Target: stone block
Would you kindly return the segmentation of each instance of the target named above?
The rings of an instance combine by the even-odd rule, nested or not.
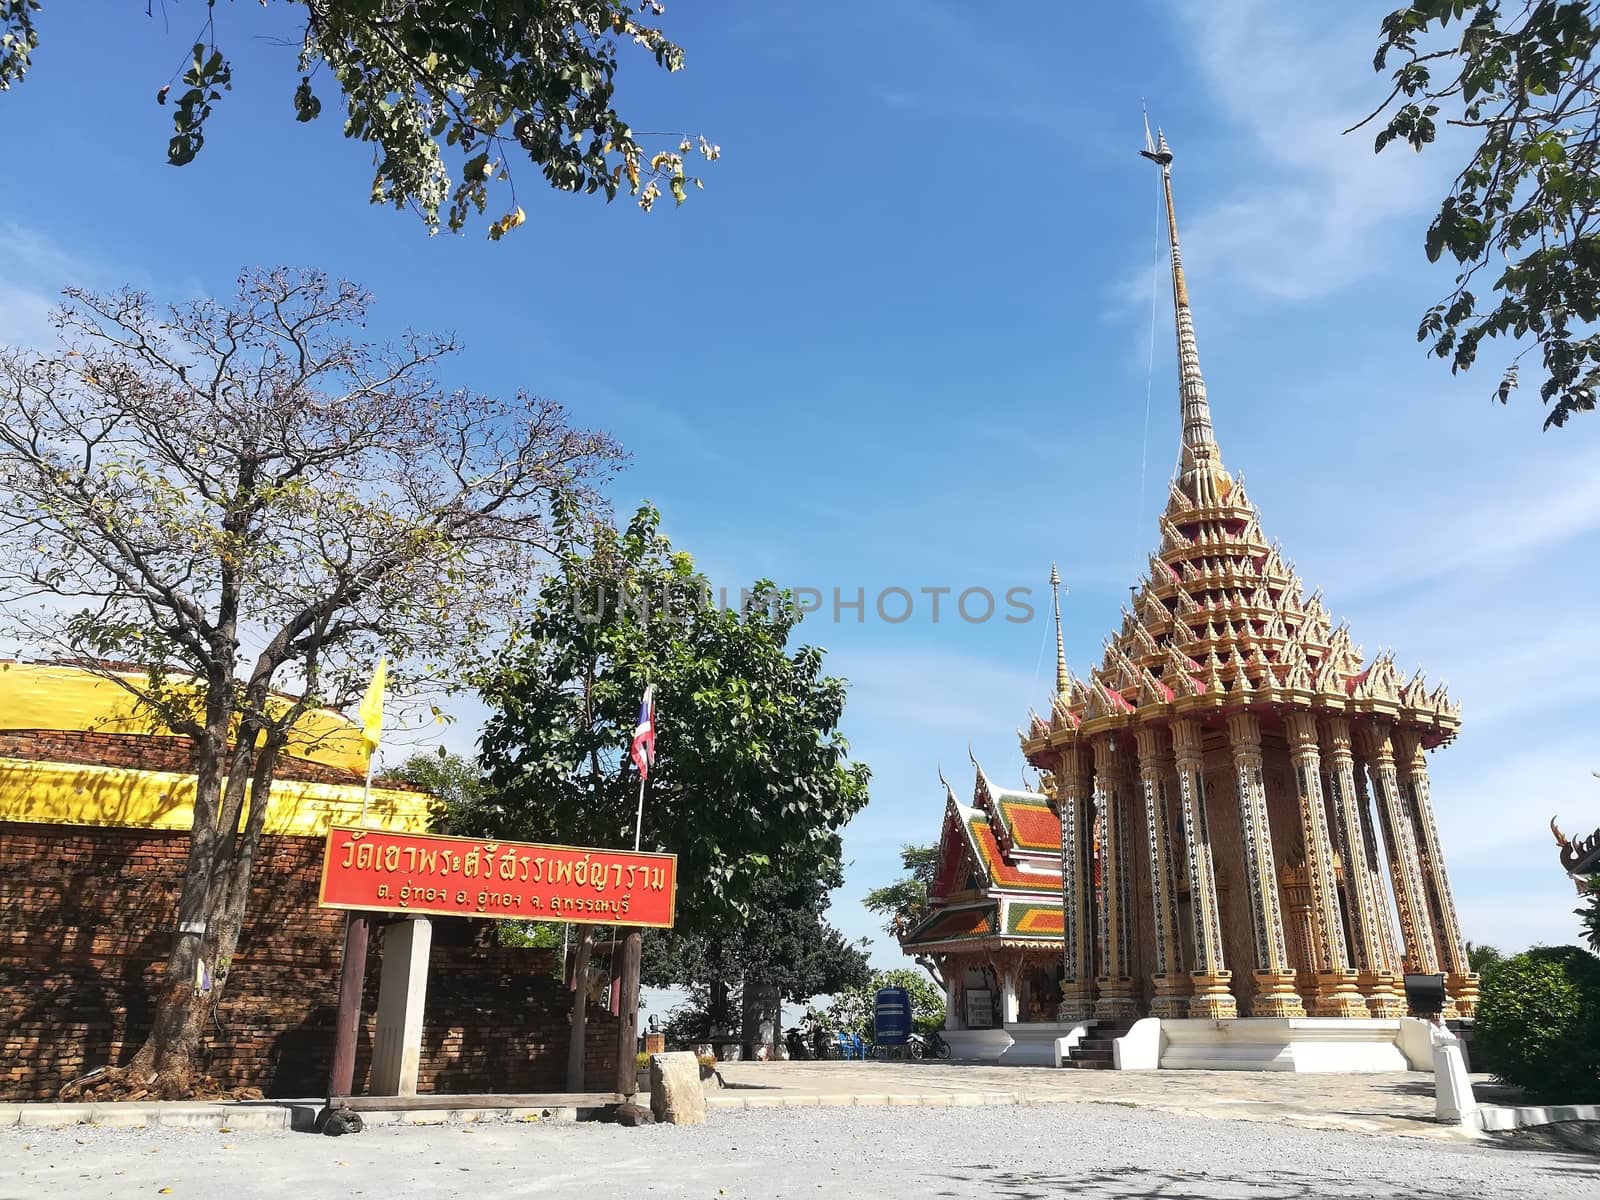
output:
[[[688,1052],[669,1052],[652,1055],[650,1061],[650,1108],[655,1119],[664,1123],[694,1125],[705,1123],[706,1101],[699,1075],[699,1065],[695,1056]]]

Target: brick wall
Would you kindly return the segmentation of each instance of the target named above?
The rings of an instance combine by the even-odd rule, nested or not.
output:
[[[0,757],[162,772],[193,773],[192,741],[186,737],[63,730],[11,730],[0,731]],[[285,754],[277,762],[275,777],[293,781],[359,785],[364,781],[361,773]],[[374,781],[385,786],[410,787],[403,782],[387,779]]]
[[[187,839],[181,834],[156,831],[0,822],[0,1100],[49,1099],[61,1085],[95,1067],[122,1063],[139,1047],[151,1021],[151,997],[169,941]],[[206,1044],[205,1069],[227,1084],[259,1086],[270,1096],[314,1096],[323,1091],[331,1052],[344,916],[315,906],[322,847],[320,839],[268,835],[263,842],[240,948]],[[564,1086],[570,995],[553,976],[553,952],[499,947],[491,923],[450,918],[435,920],[419,1091],[554,1091]],[[609,1091],[615,1067],[616,1018],[593,1004],[588,1011],[587,1088]],[[375,932],[368,960],[364,1026],[358,1051],[357,1091],[362,1089],[369,1065],[382,938]]]

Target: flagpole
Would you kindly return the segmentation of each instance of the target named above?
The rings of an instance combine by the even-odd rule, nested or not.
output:
[[[634,851],[638,852],[641,844],[642,826],[642,816],[647,776],[641,773],[637,806]]]
[[[633,1062],[638,1048],[639,1002],[642,934],[638,927],[631,928],[624,934],[618,926],[613,932],[613,957],[619,937],[622,942],[622,964],[613,977],[613,1007],[618,1016],[616,1090],[631,1104],[637,1092],[638,1074]],[[635,729],[634,760],[640,774],[635,826],[634,851],[639,852],[642,840],[642,817],[649,770],[654,756],[654,719],[653,684],[645,689],[640,725]],[[639,739],[647,733],[649,739],[641,745]]]
[[[365,911],[347,911],[341,959],[334,1047],[327,1090],[328,1113],[339,1100],[353,1093],[356,1046],[371,922]],[[386,682],[386,658],[380,657],[373,679],[360,706],[362,743],[368,754],[358,826],[364,829],[369,811],[372,780],[381,728],[383,693]]]
[[[375,751],[369,753],[364,785],[361,809],[358,824],[364,827],[368,812],[374,767]]]

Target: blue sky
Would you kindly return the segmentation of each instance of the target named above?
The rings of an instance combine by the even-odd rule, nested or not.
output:
[[[1150,303],[1157,246],[1156,173],[1137,156],[1141,97],[1175,146],[1177,197],[1200,345],[1225,462],[1245,475],[1266,527],[1364,646],[1450,683],[1465,712],[1460,741],[1433,760],[1434,793],[1466,936],[1510,948],[1578,936],[1546,821],[1586,832],[1600,822],[1600,760],[1593,731],[1600,625],[1591,597],[1600,545],[1600,422],[1543,435],[1536,397],[1491,406],[1492,369],[1462,381],[1423,357],[1410,331],[1450,278],[1421,255],[1421,232],[1451,173],[1450,153],[1371,155],[1369,135],[1338,135],[1383,93],[1369,60],[1387,2],[1302,5],[1226,0],[1031,10],[939,0],[751,4],[674,2],[666,20],[689,54],[683,74],[627,81],[636,127],[705,133],[725,151],[687,207],[653,213],[522,188],[529,223],[497,246],[473,232],[429,239],[411,215],[368,207],[369,159],[328,117],[309,127],[290,120],[294,54],[270,40],[286,27],[252,4],[219,6],[219,32],[237,75],[197,162],[179,171],[163,164],[169,114],[152,100],[204,18],[198,1],[144,9],[121,1],[46,7],[34,75],[0,100],[8,168],[0,177],[0,342],[41,342],[51,295],[65,283],[135,283],[171,297],[226,290],[242,265],[310,264],[360,280],[379,295],[378,329],[453,329],[468,345],[451,378],[482,390],[535,390],[622,439],[634,459],[611,493],[619,512],[653,499],[671,535],[718,580],[834,589],[1033,588],[1035,621],[931,621],[925,599],[906,623],[817,614],[802,631],[853,684],[845,731],[874,773],[873,801],[846,834],[851,867],[833,915],[851,935],[878,932],[859,895],[896,874],[898,845],[935,837],[943,798],[936,767],[968,787],[968,744],[998,782],[1023,778],[1014,730],[1050,691],[1046,577],[1054,559],[1067,581],[1067,653],[1080,672],[1094,661],[1151,549],[1179,434],[1169,313]],[[464,704],[450,742],[470,742],[475,713]],[[877,960],[899,959],[880,935]]]

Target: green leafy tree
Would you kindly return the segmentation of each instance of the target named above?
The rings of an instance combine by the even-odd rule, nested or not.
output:
[[[482,803],[485,787],[482,771],[477,762],[439,747],[436,752],[418,752],[407,758],[392,774],[405,782],[430,794],[433,801],[433,824],[442,831],[450,833],[454,813],[470,809]]]
[[[534,610],[479,682],[490,711],[480,754],[491,787],[481,803],[458,814],[457,827],[474,835],[610,847],[632,847],[640,781],[626,754],[646,685],[655,685],[658,750],[643,808],[642,848],[678,854],[677,931],[687,936],[737,925],[759,910],[764,888],[811,883],[837,849],[838,831],[867,801],[868,770],[851,760],[839,729],[847,685],[822,673],[822,650],[787,645],[800,616],[790,596],[762,589],[767,601],[737,612],[707,603],[709,587],[687,554],[675,550],[658,531],[659,514],[646,505],[623,530],[570,522],[559,570],[544,582]]]
[[[618,452],[606,437],[572,428],[558,406],[522,396],[512,403],[440,386],[431,374],[455,345],[415,333],[396,346],[360,338],[372,299],[358,288],[313,272],[246,272],[234,301],[197,300],[162,311],[141,294],[71,291],[58,316],[64,347],[50,354],[0,349],[0,614],[16,642],[77,660],[126,691],[167,730],[190,741],[196,781],[186,867],[170,929],[176,932],[155,1006],[152,1034],[128,1065],[128,1076],[160,1096],[187,1092],[201,1038],[235,952],[278,758],[307,713],[359,699],[380,651],[392,658],[391,692],[435,689],[455,677],[463,654],[504,626],[553,538],[551,508],[587,510]],[[210,965],[217,984],[207,997],[193,989],[197,961]],[[115,670],[114,660],[139,664],[142,675]]]
[[[1480,1064],[1505,1082],[1524,1088],[1541,1099],[1557,1103],[1583,1103],[1600,1099],[1600,959],[1579,947],[1538,947],[1504,960],[1483,981],[1474,1042]]]
[[[771,989],[781,1001],[800,1002],[814,996],[865,984],[870,974],[864,945],[850,942],[824,918],[830,894],[842,882],[836,836],[820,844],[816,870],[799,879],[766,878],[756,884],[748,914],[741,919],[718,923],[713,927],[645,939],[642,976],[648,985],[686,987],[695,999],[694,1010],[704,1014],[706,1027],[695,1040],[704,1040],[710,1028],[730,1028],[745,987]]]
[[[1504,955],[1495,947],[1468,941],[1465,947],[1470,969],[1481,977],[1485,977],[1496,967],[1505,960]]]
[[[905,967],[876,972],[864,986],[850,988],[834,995],[825,1013],[832,1028],[839,1031],[858,1032],[869,1038],[873,1036],[876,992],[883,987],[904,987],[911,997],[914,1026],[922,1032],[941,1027],[945,1018],[945,995],[920,972]]]
[[[1600,954],[1600,873],[1588,875],[1587,882],[1588,890],[1584,904],[1573,912],[1580,918],[1585,931],[1585,937],[1590,947],[1596,954]]]
[[[439,747],[437,751],[414,753],[392,772],[393,776],[432,795],[432,824],[437,831],[448,834],[456,833],[455,815],[482,803],[486,788],[481,768],[477,762]],[[552,922],[501,920],[495,922],[497,940],[500,945],[539,948],[554,948],[563,944],[565,926]]]
[[[320,118],[324,96],[337,95],[347,139],[373,144],[376,165],[370,200],[414,209],[432,232],[443,222],[454,232],[488,207],[490,186],[504,185],[507,209],[487,227],[496,240],[525,221],[516,197],[513,163],[526,160],[554,189],[613,197],[626,192],[647,212],[664,191],[681,204],[699,180],[686,171],[693,158],[716,159],[720,150],[702,138],[669,137],[647,146],[615,107],[618,69],[627,52],[643,55],[668,72],[682,68],[683,53],[652,20],[665,12],[661,0],[506,0],[493,4],[446,0],[276,0],[275,5],[223,5],[207,0],[203,24],[170,81],[155,93],[155,103],[172,106],[173,128],[166,159],[177,167],[193,161],[204,145],[212,114],[234,83],[234,68],[219,44],[219,26],[264,6],[290,10],[301,41],[291,111],[300,123]],[[21,82],[38,47],[37,0],[0,0],[0,91]]]
[[[900,856],[906,875],[888,885],[870,890],[862,901],[867,910],[888,917],[884,929],[899,940],[929,914],[928,891],[938,864],[939,845],[919,846],[907,844],[902,846]],[[943,987],[943,978],[934,959],[917,954],[915,961],[929,974],[936,985]]]
[[[1473,367],[1485,338],[1505,338],[1516,346],[1495,393],[1503,404],[1518,384],[1521,359],[1536,348],[1542,362],[1541,398],[1548,407],[1544,426],[1562,426],[1574,413],[1593,411],[1600,382],[1600,234],[1600,65],[1594,58],[1600,35],[1600,2],[1574,0],[1424,0],[1397,9],[1384,19],[1374,69],[1393,71],[1394,89],[1367,121],[1382,120],[1375,149],[1399,142],[1419,151],[1434,141],[1440,123],[1462,129],[1478,140],[1428,229],[1425,248],[1432,262],[1448,254],[1461,268],[1450,295],[1426,312],[1416,335],[1457,372]]]

